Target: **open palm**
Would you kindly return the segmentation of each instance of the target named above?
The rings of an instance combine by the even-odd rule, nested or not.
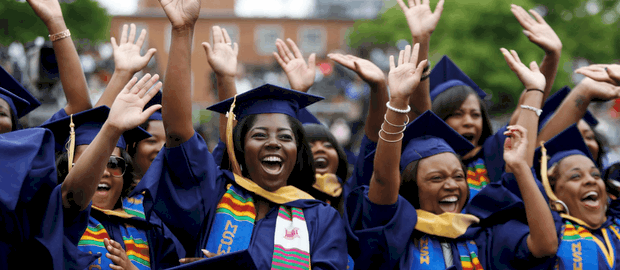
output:
[[[114,59],[115,69],[128,71],[132,73],[135,73],[143,69],[148,63],[157,50],[153,48],[149,49],[144,56],[140,55],[141,48],[145,40],[147,32],[143,29],[137,41],[134,43],[136,32],[136,28],[135,24],[131,24],[129,35],[127,35],[127,27],[126,23],[123,27],[120,42],[120,44],[117,44],[116,39],[112,36],[111,41],[114,53]]]
[[[383,71],[377,66],[369,60],[364,59],[351,55],[344,55],[336,53],[332,53],[327,56],[334,61],[355,72],[367,83],[371,85],[376,85],[385,83],[385,75]]]
[[[161,89],[162,83],[158,81],[159,77],[158,75],[152,76],[148,74],[138,81],[137,78],[133,78],[118,95],[111,107],[107,122],[120,130],[125,131],[136,127],[145,122],[152,113],[161,108],[161,105],[157,104],[150,107],[145,110],[144,107],[151,98]]]
[[[206,42],[202,43],[206,53],[208,62],[215,73],[221,76],[229,76],[233,77],[236,76],[237,68],[237,58],[239,49],[237,43],[232,43],[229,35],[225,29],[215,25],[212,29],[213,46]]]
[[[390,94],[391,98],[405,98],[410,97],[419,84],[423,69],[426,64],[426,60],[422,61],[416,66],[417,60],[418,58],[419,44],[415,44],[413,48],[411,46],[407,45],[404,51],[400,51],[398,62],[398,66],[395,65],[394,60],[394,56],[390,56],[390,71],[388,75],[388,81],[390,89]]]
[[[274,52],[273,54],[287,76],[292,89],[303,92],[307,92],[312,85],[313,85],[316,73],[316,56],[314,53],[309,56],[307,64],[302,54],[295,43],[290,39],[286,39],[291,48],[291,50],[283,40],[277,38],[276,45],[278,52]]]
[[[405,15],[411,32],[414,37],[424,35],[430,35],[435,29],[442,14],[444,0],[440,0],[437,5],[434,12],[432,12],[429,4],[429,0],[409,0],[409,7],[401,0],[397,0],[398,3]]]
[[[521,126],[516,125],[512,126],[508,126],[506,132],[503,134],[507,136],[504,145],[504,152],[503,156],[506,163],[511,168],[518,163],[526,160],[528,140],[527,139],[527,130]]]
[[[546,82],[545,76],[541,73],[538,66],[535,61],[532,61],[529,68],[522,63],[517,53],[513,50],[509,51],[501,47],[501,51],[508,65],[512,71],[516,74],[519,79],[527,89],[544,89]]]
[[[200,0],[160,0],[160,3],[162,6],[173,27],[176,28],[181,28],[187,26],[193,25],[198,18],[200,10]]]
[[[537,19],[535,20],[521,7],[513,4],[511,7],[512,12],[524,29],[523,32],[529,39],[531,41],[547,52],[556,52],[562,50],[562,42],[554,31],[536,11],[530,9],[530,13]]]

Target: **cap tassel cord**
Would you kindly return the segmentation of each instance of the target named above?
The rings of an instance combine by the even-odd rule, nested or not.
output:
[[[73,114],[71,114],[70,117],[70,138],[68,142],[69,146],[67,150],[68,154],[68,171],[70,172],[73,166],[74,155],[75,149],[75,131],[74,129],[75,125],[72,119]]]
[[[554,194],[549,182],[548,178],[547,169],[547,156],[546,149],[544,146],[544,142],[541,142],[541,173],[542,183],[545,190],[550,200],[550,208],[557,212],[564,212],[569,215],[569,210],[563,201],[559,200],[555,194]]]
[[[235,119],[235,115],[233,111],[235,107],[236,99],[237,95],[234,95],[233,101],[227,114],[226,139],[226,144],[227,152],[229,156],[229,159],[233,173],[238,175],[242,175],[240,167],[235,155],[234,149],[233,134],[233,123]]]

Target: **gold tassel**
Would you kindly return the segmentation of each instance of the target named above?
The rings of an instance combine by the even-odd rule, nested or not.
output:
[[[75,149],[75,131],[74,129],[75,125],[73,122],[72,118],[73,114],[71,114],[70,117],[70,137],[68,143],[69,145],[67,150],[68,152],[68,171],[70,172],[73,166],[73,162]]]
[[[546,149],[544,146],[544,142],[541,142],[541,168],[540,172],[544,189],[550,200],[550,208],[557,212],[562,212],[569,213],[567,206],[562,201],[557,198],[552,189],[549,182],[547,168],[547,156]]]
[[[226,139],[226,143],[227,151],[229,156],[229,160],[231,164],[232,171],[233,173],[241,176],[242,175],[240,167],[236,158],[234,150],[233,135],[233,124],[235,119],[235,115],[233,111],[235,107],[236,97],[238,95],[234,95],[233,101],[227,114]]]

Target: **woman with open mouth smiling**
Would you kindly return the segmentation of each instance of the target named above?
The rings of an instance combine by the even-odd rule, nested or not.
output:
[[[207,265],[225,260],[229,266],[247,265],[262,269],[278,268],[311,269],[345,269],[347,261],[346,236],[342,219],[334,208],[308,195],[315,180],[311,152],[301,125],[296,118],[298,110],[323,98],[270,85],[265,85],[215,104],[208,109],[227,115],[226,148],[221,167],[216,163],[205,142],[193,129],[191,102],[191,50],[194,31],[200,10],[200,0],[162,0],[161,4],[172,25],[170,52],[162,100],[162,115],[166,136],[166,143],[136,188],[136,192],[145,191],[145,212],[154,211],[175,234],[191,258],[184,258],[182,262],[204,259],[194,263]],[[228,42],[219,42],[213,46],[237,46]]]
[[[370,186],[364,186],[353,191],[347,198],[345,216],[348,222],[347,231],[350,237],[349,252],[355,260],[355,265],[370,269],[479,269],[487,266],[487,262],[481,260],[490,250],[477,251],[479,243],[462,237],[471,225],[478,223],[479,219],[475,216],[460,213],[468,201],[470,192],[465,175],[466,170],[459,156],[472,150],[474,146],[429,110],[407,125],[409,98],[417,87],[426,61],[420,62],[416,68],[419,44],[416,44],[411,52],[409,46],[400,52],[398,68],[394,63],[394,57],[390,58],[389,84],[390,88],[390,100],[374,158],[374,170]],[[529,148],[526,129],[519,126],[510,126],[504,148],[504,158],[508,166],[514,173],[521,191],[528,194],[524,199],[528,221],[538,220],[527,236],[527,245],[535,257],[552,256],[556,250],[544,248],[557,246],[557,240],[544,234],[554,227],[550,211],[538,206],[544,203],[544,198],[536,185],[527,160]]]

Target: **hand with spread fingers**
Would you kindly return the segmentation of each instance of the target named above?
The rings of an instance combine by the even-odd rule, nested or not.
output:
[[[235,77],[237,73],[237,59],[239,48],[237,42],[233,43],[226,29],[213,25],[212,32],[213,46],[207,42],[202,43],[206,53],[208,62],[215,73],[219,76],[224,76]]]
[[[154,105],[148,108],[144,109],[144,107],[153,96],[160,90],[162,83],[158,81],[159,75],[153,75],[147,74],[138,81],[136,77],[132,79],[117,96],[112,105],[106,122],[113,126],[118,130],[123,131],[129,130],[138,126],[146,121],[151,114],[161,108],[160,104]]]
[[[332,53],[327,55],[330,59],[355,72],[360,76],[360,78],[373,87],[373,85],[385,84],[386,80],[384,72],[380,68],[370,61],[365,59],[360,58],[353,55],[345,55],[337,53]]]
[[[312,85],[313,85],[316,73],[316,55],[314,52],[309,56],[307,64],[301,52],[295,43],[290,38],[286,40],[289,46],[281,39],[277,39],[275,43],[278,51],[273,53],[274,56],[286,74],[292,89],[302,92],[307,92]]]
[[[620,86],[620,65],[616,64],[596,64],[585,67],[583,67],[576,69],[575,73],[581,74],[590,78],[596,81],[609,83],[616,86]]]
[[[136,34],[136,25],[132,23],[130,27],[129,35],[127,34],[128,26],[127,24],[123,25],[120,41],[119,44],[113,36],[111,40],[114,53],[114,59],[115,69],[121,71],[126,71],[133,74],[145,68],[150,60],[157,51],[153,48],[149,49],[145,55],[141,57],[140,52],[145,40],[147,33],[145,29],[142,30],[136,42],[135,40]]]
[[[58,0],[28,0],[27,2],[32,8],[37,16],[47,25],[52,22],[58,20],[63,20],[62,11]]]
[[[554,31],[545,21],[542,16],[538,14],[535,10],[531,9],[529,11],[535,19],[532,18],[522,7],[512,4],[511,7],[511,11],[524,29],[523,33],[527,36],[529,40],[537,45],[548,53],[560,53],[562,49],[562,42]]]
[[[507,137],[504,144],[504,152],[503,156],[506,163],[510,171],[514,171],[516,166],[526,164],[527,153],[528,143],[527,135],[527,131],[523,126],[516,125],[506,127],[507,131],[503,132]]]
[[[412,36],[416,37],[420,37],[424,36],[429,37],[435,29],[441,16],[443,9],[444,0],[440,0],[436,6],[435,11],[432,12],[429,4],[429,0],[408,0],[409,7],[401,0],[396,0],[403,11],[407,20]]]
[[[501,51],[507,63],[511,70],[515,73],[526,89],[544,89],[546,84],[546,80],[544,75],[540,71],[538,66],[535,61],[532,61],[529,68],[523,64],[519,58],[518,54],[513,50],[509,51],[501,47]]]
[[[105,256],[110,259],[114,264],[109,265],[110,268],[116,270],[139,270],[129,259],[125,251],[119,243],[113,240],[105,238],[104,243],[108,252]]]
[[[163,8],[165,13],[170,21],[174,29],[183,29],[189,27],[193,27],[197,20],[200,12],[201,0],[160,0],[160,4],[161,4]]]
[[[423,60],[416,66],[418,58],[419,44],[415,44],[413,48],[409,45],[406,46],[405,50],[400,50],[397,67],[394,61],[394,56],[390,56],[390,70],[388,76],[388,82],[390,89],[390,100],[393,98],[398,98],[405,99],[410,97],[418,85],[427,61]]]

